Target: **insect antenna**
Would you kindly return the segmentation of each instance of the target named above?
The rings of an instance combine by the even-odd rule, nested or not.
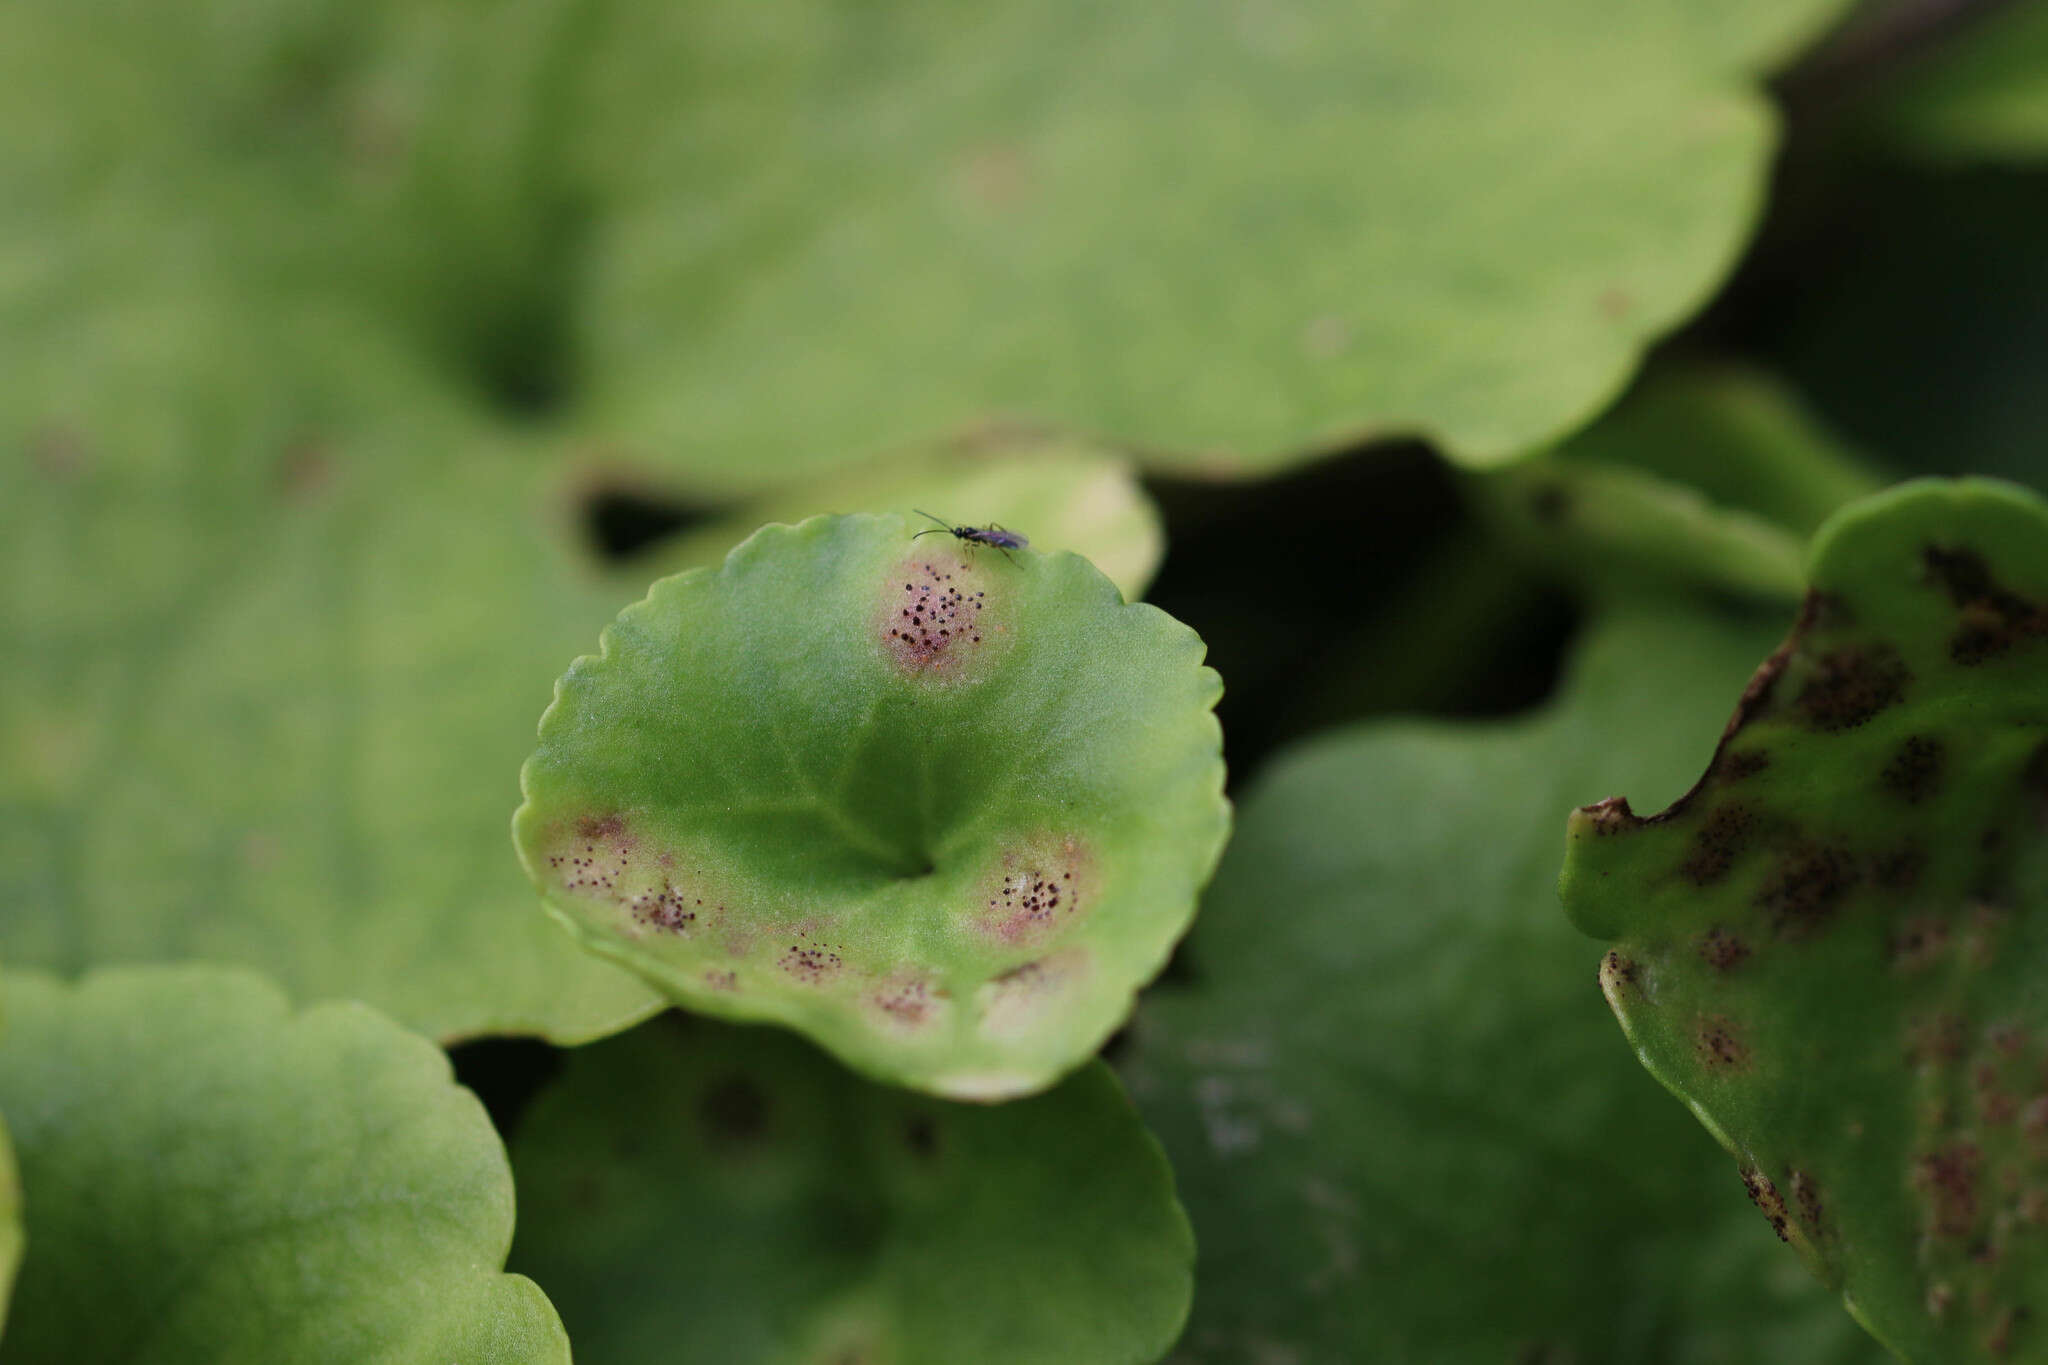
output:
[[[950,523],[921,509],[911,509],[937,524],[935,529],[918,532],[912,538],[918,538],[923,535],[937,533],[942,530],[947,533],[952,533],[953,529]]]

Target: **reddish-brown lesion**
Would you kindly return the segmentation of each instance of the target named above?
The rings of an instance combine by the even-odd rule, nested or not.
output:
[[[921,677],[946,678],[959,675],[970,663],[984,654],[1003,630],[982,574],[958,555],[937,551],[915,554],[896,565],[884,583],[874,628],[881,643],[899,669]]]
[[[1006,852],[981,888],[973,919],[984,936],[1006,945],[1039,945],[1052,941],[1091,910],[1095,896],[1092,857],[1083,841],[1072,834],[1027,842]]]

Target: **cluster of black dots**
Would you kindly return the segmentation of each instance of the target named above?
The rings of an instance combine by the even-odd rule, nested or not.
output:
[[[828,945],[790,944],[779,962],[784,971],[806,984],[819,984],[836,974],[843,964],[841,956]]]
[[[910,595],[892,631],[893,637],[924,655],[933,655],[961,637],[976,645],[982,640],[974,616],[983,609],[985,593],[978,591],[970,595],[952,584],[953,575],[925,563],[925,584],[904,583],[904,592]]]
[[[665,882],[660,890],[645,892],[633,898],[627,905],[634,918],[653,927],[678,933],[686,932],[697,918],[697,910],[703,903],[701,899],[691,899]]]
[[[1000,909],[1008,922],[1021,925],[1042,925],[1056,918],[1064,897],[1068,913],[1072,912],[1074,899],[1071,888],[1062,886],[1073,879],[1069,870],[1059,879],[1035,872],[1005,877],[999,899],[991,898],[988,903],[990,909]]]
[[[600,869],[594,844],[587,844],[582,856],[566,855],[554,855],[549,858],[550,866],[558,870],[569,869],[562,886],[570,890],[612,891],[616,885],[616,878],[623,870],[627,860],[623,852],[618,855],[617,864],[608,870]]]

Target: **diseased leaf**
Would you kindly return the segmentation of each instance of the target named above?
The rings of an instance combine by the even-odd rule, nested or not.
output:
[[[947,1103],[864,1082],[790,1035],[672,1016],[569,1057],[565,1075],[536,1101],[515,1142],[522,1225],[513,1263],[545,1285],[562,1307],[584,1365],[638,1365],[709,1359],[728,1365],[839,1365],[856,1360],[908,1365],[1140,1365],[1160,1358],[1187,1314],[1195,1248],[1165,1161],[1104,1065],[1092,1062],[1047,1094],[997,1108]]]
[[[1302,745],[1258,781],[1184,953],[1187,974],[1150,992],[1134,1026],[1128,1071],[1134,1097],[1169,1151],[1201,1248],[1194,1316],[1176,1361],[1342,1365],[1361,1360],[1665,1365],[1741,1361],[1874,1361],[1876,1349],[1790,1263],[1773,1269],[1768,1231],[1736,1200],[1728,1163],[1653,1086],[1631,1083],[1629,1057],[1605,1028],[1592,992],[1596,956],[1555,911],[1556,839],[1532,813],[1549,800],[1630,782],[1677,790],[1689,751],[1711,741],[1713,696],[1737,687],[1766,636],[1751,624],[1660,601],[1596,625],[1556,706],[1529,720],[1483,725],[1395,723],[1359,727]]]
[[[295,1015],[272,986],[241,971],[193,967],[109,969],[71,986],[34,973],[8,973],[8,1033],[0,1048],[0,1102],[15,1137],[28,1201],[28,1247],[3,1348],[12,1363],[148,1360],[155,1365],[248,1360],[437,1365],[568,1365],[569,1346],[549,1302],[529,1280],[499,1272],[512,1235],[513,1191],[504,1152],[476,1098],[454,1085],[443,1053],[360,1004],[326,1004]]]
[[[1214,704],[1221,688],[1194,633],[1151,606],[1125,604],[1092,565],[1074,555],[969,546],[910,517],[855,515],[763,528],[716,571],[696,570],[661,582],[605,632],[602,655],[579,658],[560,682],[521,782],[527,798],[514,822],[522,860],[550,905],[593,951],[632,968],[695,1011],[795,1026],[870,1075],[957,1097],[1001,1098],[1042,1089],[1090,1055],[1122,1020],[1187,924],[1229,824]]]
[[[2048,504],[2007,484],[1914,483],[1850,507],[1820,531],[1811,556],[1811,594],[1792,635],[1750,681],[1704,778],[1662,814],[1640,818],[1618,797],[1575,814],[1562,887],[1571,917],[1588,932],[1616,943],[1602,965],[1602,987],[1646,1067],[1685,1101],[1740,1163],[1752,1197],[1778,1231],[1879,1339],[1913,1362],[2048,1359],[2044,1270],[2048,1268],[2048,1018],[2038,989],[2048,848]]]
[[[865,6],[789,1],[611,9],[583,64],[571,170],[594,204],[590,283],[578,309],[596,428],[712,484],[733,485],[994,416],[1025,413],[1133,445],[1159,466],[1221,474],[1263,471],[1368,435],[1420,432],[1471,463],[1497,464],[1582,421],[1621,385],[1644,345],[1693,311],[1726,271],[1752,223],[1774,134],[1753,77],[1844,8],[1837,0],[1589,0],[1340,6],[1313,4]]]
[[[471,415],[348,320],[307,315],[284,319],[140,299],[124,310],[72,319],[22,355],[0,394],[0,443],[27,456],[0,462],[0,639],[8,643],[7,687],[0,689],[0,936],[13,963],[73,973],[107,962],[214,960],[263,968],[299,1000],[358,997],[439,1038],[517,1030],[577,1041],[645,1017],[656,998],[632,978],[593,962],[532,907],[531,892],[504,858],[504,809],[550,675],[633,591],[603,575],[578,543],[567,491],[528,453],[490,438]]]

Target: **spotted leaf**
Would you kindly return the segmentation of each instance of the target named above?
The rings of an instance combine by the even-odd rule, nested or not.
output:
[[[868,1073],[952,1096],[999,1098],[1041,1089],[1083,1060],[1117,1026],[1186,926],[1228,827],[1215,703],[1221,688],[1194,633],[1149,605],[1131,605],[1083,558],[978,547],[904,517],[859,515],[764,528],[715,571],[697,569],[661,582],[607,630],[601,655],[579,659],[561,681],[522,779],[527,800],[514,821],[521,857],[550,907],[595,953],[632,968],[692,1010],[796,1026]]]
[[[1810,594],[1791,636],[1749,681],[1704,778],[1667,810],[1641,817],[1618,797],[1575,813],[1561,888],[1580,927],[1615,944],[1601,967],[1602,988],[1647,1068],[1683,1099],[1738,1161],[1748,1191],[1768,1221],[1879,1338],[1911,1361],[2048,1360],[2048,1010],[2039,996],[2048,853],[2048,504],[2007,484],[1918,482],[1851,506],[1820,530],[1810,557]]]
[[[1773,1241],[1742,1205],[1719,1200],[1727,1166],[1711,1142],[1634,1067],[1585,989],[1597,952],[1554,912],[1555,836],[1529,809],[1624,780],[1681,788],[1691,746],[1711,739],[1716,690],[1736,687],[1770,628],[1667,601],[1603,617],[1591,630],[1554,707],[1509,724],[1376,723],[1316,738],[1275,762],[1246,795],[1240,825],[1173,977],[1147,995],[1122,1056],[1134,1097],[1168,1150],[1202,1250],[1193,1318],[1174,1359],[1192,1365],[1425,1361],[1438,1365],[1718,1365],[1746,1361],[1873,1362],[1880,1353],[1792,1263],[1772,1269]]]

